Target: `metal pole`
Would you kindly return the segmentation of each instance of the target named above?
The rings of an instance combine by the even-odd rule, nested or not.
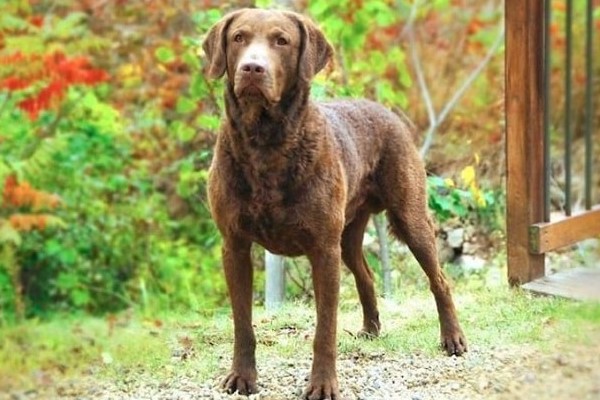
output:
[[[585,110],[585,206],[588,211],[592,208],[592,150],[593,114],[593,28],[593,0],[587,0],[586,21],[586,87]]]
[[[265,250],[265,270],[266,274],[265,285],[265,306],[268,311],[275,311],[283,305],[285,298],[285,278],[284,257],[273,254]]]
[[[572,210],[571,200],[572,184],[572,170],[571,166],[572,146],[572,125],[571,123],[572,111],[572,31],[573,9],[572,0],[567,0],[566,5],[566,19],[565,23],[566,35],[565,89],[565,146],[564,144],[565,152],[564,156],[565,170],[565,214],[570,217]]]
[[[550,160],[551,156],[550,151],[550,144],[551,122],[550,118],[551,112],[551,32],[550,28],[551,22],[551,0],[545,0],[544,7],[544,111],[544,155],[543,159],[544,165],[544,221],[549,223],[550,219]]]

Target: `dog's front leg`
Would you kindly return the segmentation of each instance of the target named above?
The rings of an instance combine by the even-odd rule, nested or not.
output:
[[[250,252],[251,242],[239,238],[229,237],[223,239],[222,256],[226,279],[232,306],[234,325],[234,351],[232,369],[222,384],[229,393],[237,391],[241,394],[245,395],[257,392],[256,379],[257,375],[256,370],[255,351],[256,341],[252,325],[252,310],[253,272]]]
[[[310,381],[304,396],[310,400],[333,399],[340,399],[336,370],[336,337],[341,255],[340,244],[327,248],[315,249],[315,251],[308,255],[312,268],[312,274],[317,310],[317,324],[313,347],[313,362]]]

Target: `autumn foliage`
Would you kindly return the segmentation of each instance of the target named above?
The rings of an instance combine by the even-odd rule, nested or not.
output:
[[[104,70],[93,68],[88,58],[83,56],[69,57],[60,52],[54,52],[50,54],[24,54],[19,51],[9,55],[0,57],[0,67],[6,69],[13,67],[14,74],[0,80],[0,88],[11,92],[20,91],[28,91],[24,98],[18,103],[18,107],[27,113],[32,120],[36,119],[41,111],[57,106],[63,99],[68,88],[73,85],[80,84],[92,86],[108,80],[109,76]]]
[[[16,210],[29,209],[34,211],[55,209],[60,204],[60,200],[57,195],[48,193],[35,189],[27,181],[19,182],[15,175],[11,175],[5,179],[2,197],[2,209],[9,210]],[[49,221],[56,217],[41,213],[17,212],[11,214],[8,218],[10,224],[16,231],[26,232],[34,229],[43,230],[47,227]]]

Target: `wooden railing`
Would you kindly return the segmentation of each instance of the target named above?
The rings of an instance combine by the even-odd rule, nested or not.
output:
[[[593,103],[593,0],[575,0],[586,1],[586,28],[585,51],[583,55],[574,55],[571,43],[571,32],[573,20],[573,0],[565,0],[565,42],[564,129],[564,214],[557,220],[550,220],[550,107],[554,104],[550,99],[550,62],[552,55],[550,43],[551,0],[505,0],[506,34],[506,98],[507,228],[508,278],[511,285],[520,285],[545,276],[545,254],[587,238],[600,237],[600,206],[593,204],[592,191],[594,184],[592,177],[593,114],[594,110]],[[584,56],[586,78],[584,140],[585,151],[584,170],[584,209],[576,213],[571,207],[572,153],[572,108],[571,103],[572,61],[574,56]]]

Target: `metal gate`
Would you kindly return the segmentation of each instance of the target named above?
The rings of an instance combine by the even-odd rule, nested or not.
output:
[[[594,99],[594,86],[600,77],[594,67],[594,8],[599,8],[598,0],[576,0],[580,8],[586,1],[583,18],[585,22],[585,42],[581,52],[573,53],[573,0],[563,0],[560,26],[564,36],[564,63],[560,70],[564,72],[561,101],[552,101],[551,68],[552,58],[556,51],[551,45],[552,32],[558,25],[552,23],[552,2],[548,0],[505,0],[506,31],[506,98],[507,232],[508,278],[511,285],[521,285],[534,290],[576,297],[600,297],[600,270],[570,271],[564,276],[546,277],[545,267],[546,259],[545,254],[588,238],[600,237],[600,205],[594,203],[593,191],[598,190],[594,182],[594,174],[599,174],[598,161],[593,158],[593,146],[600,146],[600,136],[594,126],[594,101],[600,107],[600,99]],[[573,171],[573,60],[580,61],[584,56],[584,85],[584,121],[582,125],[584,146],[584,170],[581,174],[584,185],[583,207],[577,210],[573,207]],[[560,104],[564,109],[564,120],[560,129],[564,146],[561,163],[564,167],[564,209],[561,218],[551,218],[551,122],[552,108]],[[558,289],[561,280],[568,280],[567,288]],[[581,295],[580,290],[589,292]]]

